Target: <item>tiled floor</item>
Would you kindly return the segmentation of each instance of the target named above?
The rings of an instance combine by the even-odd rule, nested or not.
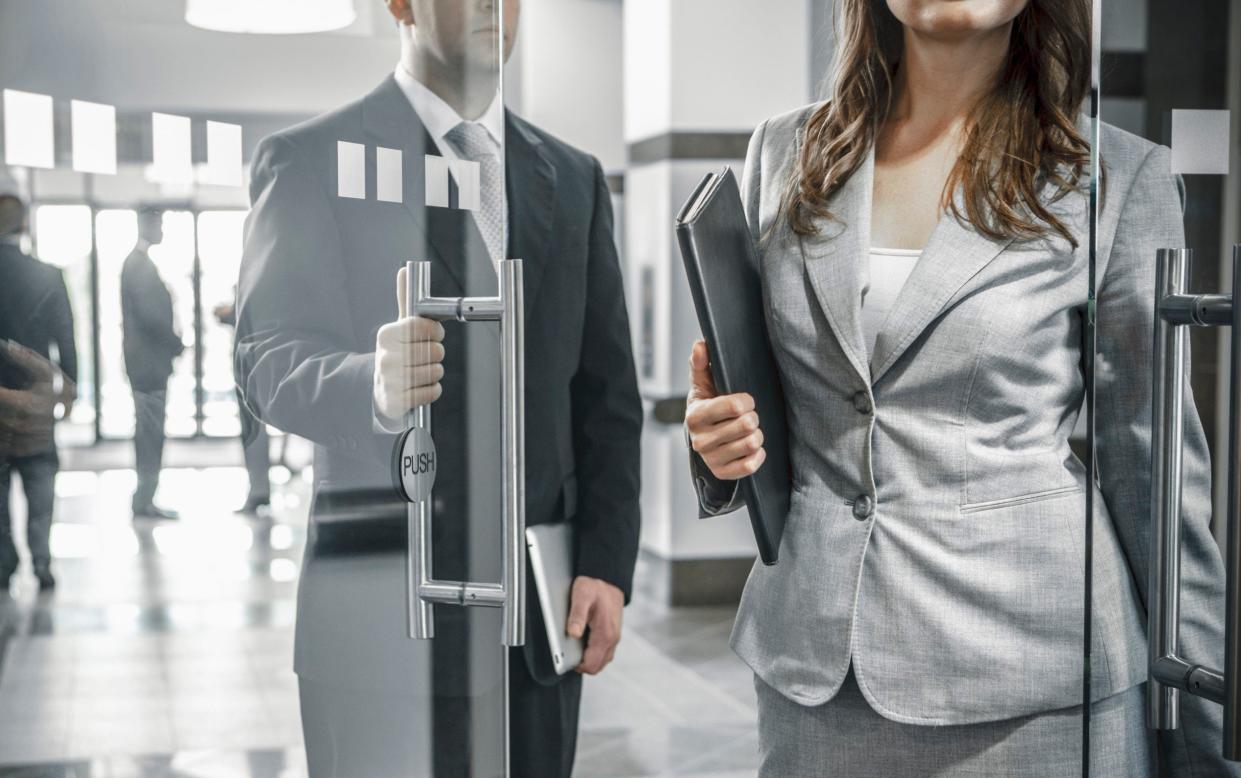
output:
[[[176,523],[134,523],[126,510],[134,476],[128,470],[62,472],[53,542],[59,586],[52,597],[38,597],[28,568],[19,573],[8,598],[0,598],[0,776],[152,778],[156,776],[291,778],[305,775],[296,684],[290,665],[294,600],[305,532],[307,484],[278,466],[272,473],[279,482],[271,518],[247,519],[229,510],[244,501],[245,472],[237,467],[167,469],[160,494],[184,516]],[[668,609],[638,593],[626,614],[626,633],[614,665],[585,685],[576,776],[630,778],[673,775],[718,778],[754,775],[756,759],[755,710],[750,674],[726,648],[731,608]]]

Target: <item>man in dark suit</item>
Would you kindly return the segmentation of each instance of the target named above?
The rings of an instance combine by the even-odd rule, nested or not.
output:
[[[174,325],[172,297],[149,254],[149,248],[163,241],[162,211],[144,206],[138,213],[138,242],[121,267],[121,303],[123,326],[123,348],[126,371],[134,397],[135,415],[134,447],[138,483],[132,499],[132,511],[135,518],[177,519],[176,513],[156,506],[154,500],[162,465],[167,382],[173,371],[173,360],[182,352],[184,347]]]
[[[20,199],[12,195],[0,195],[0,302],[0,338],[23,346],[34,354],[10,351],[7,343],[5,358],[0,364],[0,386],[10,390],[28,390],[39,382],[48,385],[61,404],[59,418],[65,418],[72,406],[77,370],[72,311],[61,271],[24,253],[17,242],[27,227],[26,208]],[[54,483],[58,467],[58,456],[53,437],[49,433],[42,444],[18,454],[0,454],[0,591],[6,591],[19,562],[13,539],[8,503],[12,472],[20,474],[28,505],[27,540],[40,590],[49,591],[54,588],[49,542],[54,504]],[[59,371],[44,371],[35,357],[59,363]]]
[[[239,287],[236,369],[245,400],[262,420],[315,443],[313,509],[299,592],[295,657],[311,776],[494,775],[504,753],[496,716],[508,693],[512,775],[546,778],[571,774],[583,673],[598,673],[611,659],[631,586],[638,541],[639,439],[642,418],[607,186],[598,162],[507,112],[497,96],[497,68],[515,37],[519,3],[509,0],[499,21],[490,2],[387,0],[401,30],[402,57],[396,73],[355,103],[263,140],[254,159],[249,217]],[[589,634],[580,671],[559,678],[552,669],[536,596],[528,595],[527,644],[503,654],[496,610],[435,606],[435,639],[411,641],[406,633],[406,506],[394,497],[390,473],[394,434],[405,409],[434,399],[432,428],[438,453],[433,526],[434,578],[450,580],[499,580],[498,339],[493,325],[431,322],[398,314],[396,277],[407,259],[429,260],[433,295],[494,295],[498,286],[493,261],[507,256],[524,260],[527,523],[571,522],[576,534],[576,570],[568,632]],[[351,175],[349,149],[365,154],[366,174]],[[447,165],[457,173],[436,178]]]

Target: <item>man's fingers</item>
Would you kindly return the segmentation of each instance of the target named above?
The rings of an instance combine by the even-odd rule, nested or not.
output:
[[[0,340],[0,352],[12,363],[23,369],[35,383],[50,383],[58,372],[58,368],[51,362],[36,352],[11,340]]]
[[[589,675],[596,675],[602,670],[606,663],[607,651],[600,647],[596,647],[588,645],[587,649],[584,653],[582,661],[577,668],[578,672]]]
[[[405,319],[408,315],[407,286],[407,271],[405,267],[400,267],[397,273],[396,287],[398,306],[398,319]]]
[[[444,336],[444,329],[441,323],[422,317],[404,317],[395,322],[383,325],[377,333],[377,343],[386,348],[394,350],[401,347],[423,343],[442,343]]]
[[[398,385],[403,382],[403,377],[420,368],[438,367],[443,370],[444,350],[441,344],[428,342],[410,347],[408,353],[403,349],[385,349],[379,357],[380,361],[377,368],[387,382]]]
[[[442,385],[438,383],[430,384],[430,385],[407,389],[402,395],[404,399],[406,407],[410,409],[430,404],[438,400],[442,393]]]
[[[444,326],[439,322],[428,318],[417,316],[403,318],[396,323],[400,325],[396,330],[398,337],[398,342],[412,344],[429,341],[436,342],[442,342],[445,335]]]
[[[410,388],[426,387],[440,382],[444,375],[444,366],[440,363],[431,363],[429,364],[406,366],[403,371],[403,383],[405,387]]]
[[[587,674],[598,674],[611,662],[620,639],[620,623],[613,620],[606,607],[597,607],[592,610],[589,620],[590,634],[579,670]]]
[[[571,607],[566,626],[566,631],[569,636],[575,639],[582,638],[590,618],[591,612],[595,599],[592,592],[588,587],[580,586],[575,582],[571,592]]]
[[[613,660],[618,642],[618,636],[612,636],[605,630],[592,626],[589,640],[582,661],[577,669],[582,673],[591,675],[598,674]]]
[[[22,423],[28,423],[32,419],[41,419],[45,417],[50,427],[56,399],[48,389],[47,384],[42,384],[43,392],[37,388],[20,390],[0,387],[0,414],[21,417]]]

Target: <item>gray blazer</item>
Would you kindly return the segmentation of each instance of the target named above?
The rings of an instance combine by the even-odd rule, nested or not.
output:
[[[873,157],[831,199],[833,215],[815,238],[798,238],[776,214],[811,106],[768,120],[756,130],[749,148],[742,190],[753,235],[770,233],[760,250],[766,314],[788,403],[794,492],[777,566],[755,565],[745,589],[732,639],[734,649],[765,682],[796,702],[812,706],[833,698],[851,664],[869,704],[888,719],[913,724],[960,724],[996,720],[1079,705],[1082,661],[1084,469],[1067,444],[1084,397],[1082,339],[1088,287],[1086,239],[1075,249],[1059,235],[1025,241],[993,240],[947,216],[941,219],[867,358],[860,318],[861,264],[869,242]],[[1098,429],[1101,507],[1095,541],[1094,699],[1107,697],[1145,680],[1145,606],[1150,504],[1150,358],[1155,249],[1183,246],[1179,181],[1171,174],[1169,151],[1114,128],[1102,128],[1105,186],[1099,229]],[[1185,653],[1204,663],[1222,663],[1223,564],[1210,532],[1210,469],[1204,434],[1191,400],[1186,406],[1183,641]],[[731,485],[716,481],[695,456],[695,482],[705,515],[738,508]],[[1087,199],[1076,194],[1053,205],[1055,213],[1086,236]]]

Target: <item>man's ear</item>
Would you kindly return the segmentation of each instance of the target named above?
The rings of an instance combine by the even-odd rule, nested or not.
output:
[[[384,0],[389,12],[398,23],[413,25],[414,23],[412,4],[411,0]]]

